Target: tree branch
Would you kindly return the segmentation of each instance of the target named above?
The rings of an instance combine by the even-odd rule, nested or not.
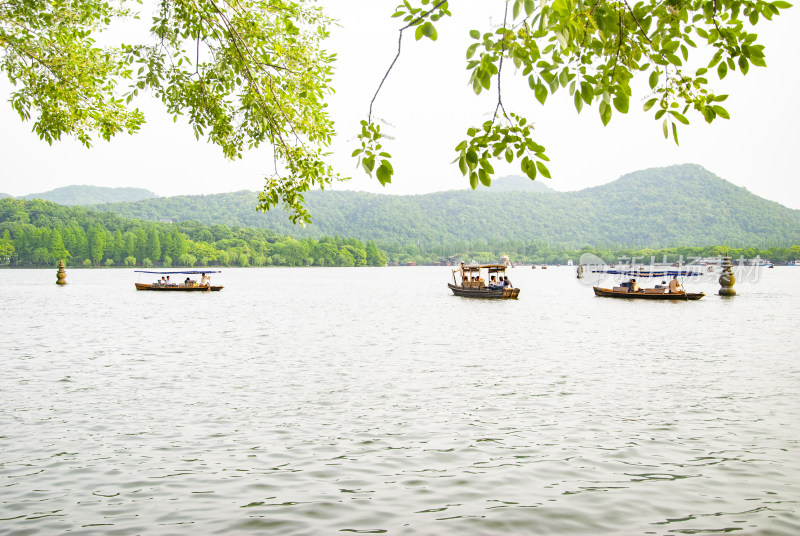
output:
[[[398,48],[397,53],[383,77],[369,105],[368,122],[372,122],[372,111],[374,103],[379,93],[389,74],[393,68],[401,53],[402,40],[403,32],[407,29],[418,24],[420,22],[426,18],[448,0],[440,0],[429,10],[399,30],[398,43]]]

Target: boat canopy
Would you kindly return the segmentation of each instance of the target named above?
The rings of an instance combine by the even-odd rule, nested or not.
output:
[[[172,271],[152,271],[138,270],[134,270],[134,272],[143,273],[163,275],[176,274],[200,274],[221,273],[221,271],[205,270],[194,270]]]
[[[466,265],[465,263],[464,268],[478,269],[479,268],[507,268],[507,265],[503,264],[476,264]]]
[[[679,276],[683,277],[688,276],[699,276],[705,275],[701,272],[693,270],[657,270],[653,271],[641,270],[617,270],[611,269],[609,270],[591,270],[592,273],[602,273],[616,275],[623,275],[645,277],[656,277]]]

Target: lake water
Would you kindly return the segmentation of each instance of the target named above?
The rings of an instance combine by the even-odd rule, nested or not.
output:
[[[444,284],[453,277],[447,267],[225,269],[211,280],[226,287],[219,293],[136,293],[137,274],[123,269],[67,270],[67,287],[56,287],[55,270],[0,270],[2,374],[0,378],[0,534],[156,535],[385,533],[395,535],[800,534],[800,362],[797,330],[800,325],[800,268],[774,268],[737,282],[738,297],[722,299],[714,275],[689,287],[710,294],[698,302],[631,302],[594,297],[591,288],[575,278],[574,268],[512,268],[508,276],[522,290],[518,301],[482,301],[454,297]]]

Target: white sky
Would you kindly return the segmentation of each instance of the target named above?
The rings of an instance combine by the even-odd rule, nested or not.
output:
[[[760,196],[800,210],[800,177],[793,156],[800,147],[800,111],[795,91],[800,85],[796,59],[798,45],[792,34],[800,24],[797,7],[772,21],[759,24],[761,42],[766,45],[768,69],[752,68],[746,77],[733,72],[713,90],[731,95],[724,105],[733,118],[708,125],[699,115],[690,115],[691,125],[680,128],[680,147],[662,137],[661,125],[640,109],[648,94],[635,92],[628,115],[615,114],[608,127],[603,127],[596,109],[585,109],[578,115],[566,90],[550,97],[544,107],[535,100],[525,81],[508,75],[504,80],[504,102],[508,110],[517,109],[535,121],[537,141],[547,148],[553,180],[539,179],[558,191],[576,190],[607,183],[624,174],[643,169],[685,163],[698,163],[713,173]],[[382,127],[396,139],[384,146],[393,156],[394,182],[385,188],[363,175],[350,155],[357,145],[354,137],[367,114],[370,100],[397,50],[397,31],[402,21],[389,18],[399,0],[324,0],[331,14],[342,22],[327,47],[339,55],[330,106],[339,134],[332,148],[332,162],[340,173],[354,178],[333,188],[396,194],[414,194],[467,187],[468,182],[452,163],[455,147],[469,126],[479,125],[494,107],[496,91],[477,98],[470,88],[464,61],[469,29],[483,29],[502,18],[503,0],[465,0],[451,3],[454,16],[439,23],[439,41],[415,41],[410,33],[403,38],[403,52],[375,104],[374,114],[392,125]],[[110,143],[99,141],[89,150],[71,139],[49,146],[31,132],[31,125],[22,123],[6,101],[0,105],[0,157],[3,163],[0,192],[19,196],[74,184],[145,188],[162,196],[221,193],[245,189],[260,190],[272,164],[269,149],[248,153],[242,161],[228,162],[214,145],[195,140],[190,128],[167,117],[157,105],[142,103],[149,121],[137,136],[120,135]],[[517,165],[498,165],[496,175],[521,174]],[[7,102],[11,87],[3,75],[0,92]]]

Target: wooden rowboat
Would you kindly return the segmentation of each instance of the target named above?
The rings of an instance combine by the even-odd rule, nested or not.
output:
[[[517,299],[520,289],[507,286],[500,288],[490,288],[490,283],[497,278],[502,282],[507,266],[503,264],[466,265],[462,263],[460,267],[453,271],[453,283],[447,284],[455,296],[483,299]],[[457,284],[456,273],[460,273],[461,284]],[[482,278],[485,271],[486,279]]]
[[[136,289],[137,290],[158,291],[199,292],[220,291],[224,286],[203,286],[197,285],[191,286],[182,284],[165,286],[159,285],[139,283],[135,283]]]
[[[472,289],[473,288],[464,288],[448,283],[448,286],[456,296],[487,299],[517,299],[520,289],[516,288],[508,288],[497,290],[491,290],[485,287]]]
[[[626,299],[672,300],[677,301],[698,300],[705,296],[705,293],[669,293],[664,289],[646,289],[636,292],[629,292],[625,287],[616,287],[612,289],[597,287],[593,287],[596,296]]]
[[[156,283],[147,283],[135,282],[136,290],[147,291],[190,292],[206,292],[219,291],[225,287],[217,285],[211,285],[207,274],[220,273],[220,271],[206,270],[177,270],[165,271],[135,270],[135,272],[142,274],[153,274],[157,276]],[[173,283],[169,280],[170,275],[187,275],[186,281],[179,283]],[[191,279],[191,275],[202,275],[200,282]],[[160,275],[161,279],[157,279]]]

